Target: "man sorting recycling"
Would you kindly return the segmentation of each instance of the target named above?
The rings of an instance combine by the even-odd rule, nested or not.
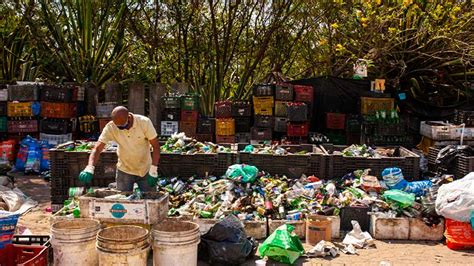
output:
[[[158,167],[160,147],[156,131],[150,119],[144,116],[130,113],[126,107],[119,106],[114,108],[111,114],[112,120],[104,128],[95,146],[90,155],[88,164],[84,170],[79,174],[79,180],[84,183],[90,183],[93,177],[95,166],[99,159],[100,154],[109,141],[113,141],[117,143],[118,147],[117,151],[118,159],[116,178],[117,189],[121,191],[132,191],[135,182],[142,192],[156,191],[155,187],[158,179]],[[153,155],[150,154],[150,143],[153,149]]]

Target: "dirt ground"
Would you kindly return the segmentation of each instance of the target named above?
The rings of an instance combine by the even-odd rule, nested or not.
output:
[[[381,262],[387,262],[393,266],[404,265],[402,266],[415,265],[474,265],[474,251],[453,251],[447,248],[443,242],[413,241],[376,241],[376,248],[359,250],[357,255],[348,255],[342,254],[335,258],[300,258],[295,265],[315,266],[324,265],[380,265]],[[27,228],[34,234],[49,234],[49,220],[51,213],[46,211],[46,208],[50,207],[50,189],[49,184],[40,177],[19,175],[15,178],[16,186],[39,203],[39,205],[21,217],[18,225],[23,229]],[[245,266],[255,265],[254,261],[257,257],[246,262]],[[282,265],[270,261],[266,265]],[[199,265],[207,265],[200,261]],[[305,246],[308,250],[311,246]]]

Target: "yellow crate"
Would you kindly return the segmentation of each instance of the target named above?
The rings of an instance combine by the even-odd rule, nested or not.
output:
[[[32,102],[8,102],[7,107],[7,115],[10,117],[17,117],[24,116],[28,117],[33,116],[32,106]]]
[[[287,101],[275,101],[275,116],[282,117],[286,117],[287,115]]]
[[[274,96],[267,96],[261,97],[253,96],[253,101],[254,111],[256,115],[265,115],[269,116],[273,115],[274,100]]]
[[[365,97],[361,97],[361,114],[368,115],[368,114],[372,114],[377,111],[388,110],[393,110],[394,108],[394,99],[392,98],[379,98]]]
[[[215,121],[216,127],[216,135],[219,136],[230,136],[235,135],[235,120],[232,118],[224,118],[222,119],[216,119],[216,123]]]

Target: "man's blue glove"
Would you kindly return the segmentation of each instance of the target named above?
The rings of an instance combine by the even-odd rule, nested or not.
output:
[[[95,168],[94,166],[90,165],[88,165],[79,175],[79,179],[82,183],[86,184],[91,182],[92,181]]]

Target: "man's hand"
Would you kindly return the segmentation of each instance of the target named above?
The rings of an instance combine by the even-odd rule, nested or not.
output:
[[[90,183],[93,177],[94,172],[95,168],[93,165],[89,165],[80,173],[79,178],[79,180],[85,184]]]
[[[158,181],[158,167],[154,165],[151,165],[149,172],[147,176],[147,182],[149,186],[154,187],[155,187]]]

